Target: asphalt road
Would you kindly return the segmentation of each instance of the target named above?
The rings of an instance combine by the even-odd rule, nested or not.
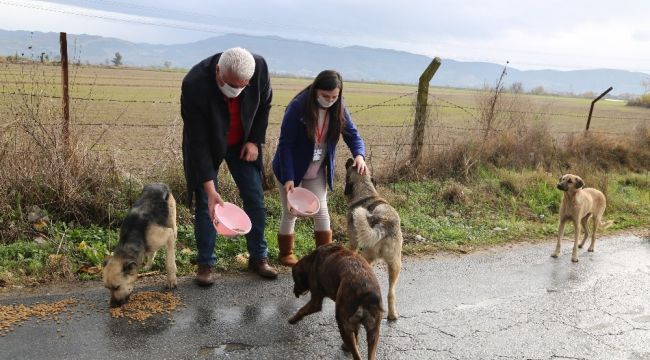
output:
[[[401,316],[396,322],[383,322],[378,356],[384,359],[650,359],[650,239],[633,235],[620,235],[600,239],[594,253],[580,252],[579,263],[570,262],[570,241],[564,241],[561,256],[557,259],[550,258],[554,243],[512,245],[465,255],[442,255],[421,259],[406,258],[398,288],[398,306]],[[51,289],[50,294],[28,296],[5,294],[0,298],[0,304],[50,302],[75,297],[78,301],[70,320],[57,322],[29,320],[0,339],[0,359],[345,359],[350,358],[340,350],[340,340],[333,313],[333,302],[326,301],[322,312],[308,317],[296,325],[289,325],[286,320],[309,299],[293,297],[291,276],[284,272],[277,281],[264,281],[251,274],[222,276],[213,287],[206,289],[196,287],[190,278],[183,279],[175,293],[185,304],[171,314],[157,315],[141,323],[111,318],[108,311],[108,291],[95,285],[71,289],[62,294]],[[152,285],[141,284],[135,291],[162,290],[162,279],[153,279],[159,283]],[[376,270],[385,295],[386,273],[381,265]],[[368,353],[362,331],[362,356]]]

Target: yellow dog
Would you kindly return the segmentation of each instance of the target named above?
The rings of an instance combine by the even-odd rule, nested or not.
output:
[[[588,251],[593,253],[596,236],[596,230],[598,227],[607,228],[614,222],[610,221],[602,223],[602,217],[606,207],[606,196],[600,191],[593,188],[584,188],[585,183],[579,176],[571,174],[565,174],[560,178],[557,188],[565,192],[564,193],[560,209],[560,224],[559,224],[557,244],[554,252],[551,256],[557,258],[560,253],[561,240],[564,232],[565,223],[570,220],[574,225],[574,243],[571,260],[578,263],[577,250],[583,246],[590,233],[588,223],[588,219],[593,218],[593,229],[591,233],[592,238]],[[581,227],[584,228],[585,234],[580,244],[577,243],[580,235]]]

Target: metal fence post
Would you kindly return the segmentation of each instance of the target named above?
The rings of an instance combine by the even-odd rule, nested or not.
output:
[[[60,32],[60,45],[61,59],[62,81],[62,98],[63,114],[62,133],[65,155],[64,154],[66,162],[71,154],[70,141],[70,131],[69,127],[70,125],[69,102],[68,69],[67,39],[66,32]]]
[[[435,57],[419,78],[418,91],[416,106],[416,110],[412,137],[410,157],[411,164],[416,165],[420,162],[426,124],[428,112],[428,93],[429,83],[441,64],[441,60],[439,57]]]
[[[613,89],[614,88],[610,86],[609,88],[592,101],[591,104],[587,122],[585,131],[588,131],[589,129],[590,124],[593,110],[595,103],[598,101]]]

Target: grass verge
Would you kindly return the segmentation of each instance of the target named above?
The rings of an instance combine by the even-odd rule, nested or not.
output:
[[[438,251],[454,251],[467,252],[477,248],[510,242],[551,238],[556,235],[561,192],[555,188],[556,176],[539,170],[517,171],[498,169],[481,168],[470,182],[463,184],[450,180],[431,180],[380,185],[378,190],[400,213],[405,237],[404,254],[428,254]],[[29,285],[67,279],[95,280],[101,278],[101,263],[117,244],[118,228],[93,226],[71,228],[63,222],[46,225],[30,236],[0,247],[0,286]],[[604,217],[615,221],[614,225],[600,234],[626,229],[647,228],[650,224],[650,173],[596,173],[584,178],[587,184],[604,189],[608,197],[608,206]],[[181,215],[176,253],[177,265],[182,276],[193,273],[196,250],[189,212],[179,203]],[[217,266],[220,271],[240,271],[245,268],[246,246],[244,237],[230,239],[219,237],[215,251],[218,259]],[[276,236],[281,212],[281,205],[276,190],[266,192],[267,215],[266,237],[268,241],[270,260],[275,263],[278,255]],[[335,241],[347,242],[345,226],[345,214],[347,207],[341,188],[337,187],[328,197]],[[314,248],[311,219],[298,219],[296,226],[296,254],[302,257]],[[160,252],[152,270],[164,271],[164,252]],[[234,191],[234,185],[224,180],[221,191],[227,194]],[[565,237],[571,237],[572,229],[569,225]]]

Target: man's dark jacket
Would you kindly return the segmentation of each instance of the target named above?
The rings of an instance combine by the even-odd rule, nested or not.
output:
[[[227,132],[229,128],[230,120],[227,102],[216,81],[216,66],[221,55],[221,52],[204,60],[193,67],[183,79],[181,98],[181,114],[184,123],[183,132],[183,160],[187,189],[187,203],[190,207],[195,189],[201,184],[216,177],[217,171],[226,154],[227,146]],[[240,111],[243,130],[243,143],[250,142],[257,144],[259,155],[255,163],[261,171],[262,167],[262,145],[265,141],[268,118],[271,106],[272,92],[267,64],[261,56],[253,54],[256,64],[254,73],[248,85],[240,95]]]

